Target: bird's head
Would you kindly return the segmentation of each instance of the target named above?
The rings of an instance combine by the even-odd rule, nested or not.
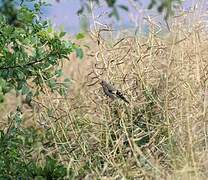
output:
[[[100,83],[103,87],[104,86],[108,83],[106,81],[102,80],[101,79]]]

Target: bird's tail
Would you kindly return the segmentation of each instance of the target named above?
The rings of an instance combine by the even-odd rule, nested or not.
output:
[[[117,97],[121,99],[127,103],[129,104],[129,102],[124,96],[121,92],[117,91],[116,93]]]

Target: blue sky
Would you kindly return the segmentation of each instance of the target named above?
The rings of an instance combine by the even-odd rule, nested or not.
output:
[[[60,0],[60,2],[59,3],[54,0],[48,0],[48,2],[52,5],[44,9],[44,14],[47,18],[51,20],[54,26],[54,27],[58,28],[60,27],[64,28],[64,30],[72,33],[73,34],[80,31],[80,18],[76,13],[78,9],[79,11],[80,5],[80,0]],[[129,27],[133,26],[133,24],[128,15],[129,13],[123,12],[125,11],[120,10],[120,13],[121,21],[119,22],[112,19],[107,18],[108,16],[106,15],[99,19],[102,23],[108,23],[108,24],[112,23],[113,25],[117,24],[121,24],[121,26],[125,27]],[[131,13],[133,17],[137,17],[138,21],[142,20],[142,15],[145,14],[151,14],[151,11],[145,10],[150,1],[151,0],[141,0],[140,3],[140,12],[138,12],[132,9],[130,9]],[[109,8],[98,8],[95,12],[96,16],[102,14],[102,12],[110,12]],[[185,0],[184,5],[185,8],[187,8],[195,1],[193,0]],[[129,6],[128,1],[126,0],[118,0],[117,4],[124,4]],[[157,16],[162,19],[159,15]]]
[[[51,6],[48,6],[43,9],[43,16],[48,19],[51,20],[52,23],[55,28],[60,28],[60,27],[66,31],[71,32],[72,34],[76,33],[80,31],[80,19],[81,17],[77,15],[77,11],[80,9],[81,5],[80,6],[80,1],[84,2],[87,0],[59,0],[59,3],[55,0],[44,0],[47,2],[51,4]],[[110,9],[105,7],[106,8],[97,8],[95,12],[94,10],[96,16],[100,15],[104,12],[108,13],[104,16],[99,17],[99,22],[109,24],[114,24],[112,25],[118,27],[118,25],[123,28],[134,27],[136,22],[138,26],[138,24],[143,21],[143,16],[150,15],[153,13],[158,18],[162,20],[161,16],[155,13],[155,11],[150,11],[146,9],[147,6],[151,0],[138,0],[139,4],[139,10],[137,11],[130,6],[129,2],[135,0],[117,0],[117,5],[122,4],[126,5],[131,8],[130,9],[129,13],[126,12],[122,10],[119,11],[119,13],[121,20],[119,21],[114,20],[116,19],[108,18],[107,14],[110,12]],[[207,0],[184,0],[184,8],[188,8],[193,5],[196,1],[200,2],[204,2],[203,6],[204,4],[207,8],[208,2]],[[100,1],[102,5],[105,1],[104,0],[100,0]],[[2,0],[0,0],[1,4]]]
[[[78,16],[76,12],[80,9],[81,5],[79,0],[62,0],[58,3],[54,0],[48,0],[48,2],[52,5],[44,9],[44,13],[47,18],[51,20],[55,27],[64,27],[66,31],[73,33],[79,32],[80,28],[80,16]],[[127,15],[125,11],[121,10],[119,12],[121,18],[120,22],[114,20],[113,18],[111,19],[106,15],[100,18],[101,22],[104,23],[110,23],[117,24],[117,25],[121,23],[124,26],[131,26],[131,24]],[[97,16],[98,15],[102,14],[102,12],[110,12],[110,8],[98,8],[95,12]],[[127,0],[118,0],[117,4],[123,4],[128,5]],[[147,3],[148,5],[149,0],[148,0],[144,2],[143,8]]]

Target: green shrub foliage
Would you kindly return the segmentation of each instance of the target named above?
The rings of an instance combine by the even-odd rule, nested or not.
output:
[[[10,114],[8,118],[8,126],[4,131],[0,129],[0,179],[6,179],[4,180],[11,179],[63,179],[67,174],[67,170],[65,166],[57,161],[55,156],[51,155],[52,156],[44,156],[43,162],[39,163],[35,156],[40,157],[41,155],[39,154],[38,147],[40,148],[44,146],[44,142],[49,140],[45,138],[44,134],[40,134],[33,128],[26,128],[22,127],[22,114],[19,110]]]
[[[18,1],[12,1],[4,0],[0,9],[0,82],[0,101],[2,102],[6,93],[10,92],[13,89],[19,93],[26,96],[27,100],[30,101],[33,96],[44,91],[44,87],[48,87],[53,91],[57,91],[62,94],[64,94],[67,87],[67,79],[62,83],[57,83],[57,78],[62,75],[62,70],[60,67],[64,59],[68,59],[68,55],[74,51],[77,52],[77,48],[80,54],[81,49],[71,42],[63,39],[65,32],[55,32],[51,27],[49,22],[40,18],[41,7],[46,4],[39,1],[32,0]]]

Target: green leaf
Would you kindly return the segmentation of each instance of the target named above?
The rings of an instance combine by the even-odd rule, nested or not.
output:
[[[61,32],[59,35],[60,38],[64,37],[66,34],[66,32]]]
[[[4,79],[0,78],[0,91],[1,93],[2,89],[6,87],[6,83]]]
[[[84,55],[83,50],[80,48],[76,48],[76,57],[79,57],[77,58],[82,59]]]
[[[25,95],[29,93],[30,92],[30,88],[25,84],[23,84],[21,91],[22,95]]]
[[[116,1],[117,0],[106,0],[107,4],[109,7],[113,7],[115,5]]]
[[[50,157],[48,156],[46,161],[46,165],[44,169],[45,173],[51,173],[52,174],[54,170],[56,163],[56,161]]]
[[[73,45],[74,44],[70,41],[65,41],[62,43],[66,46],[64,47],[71,49]]]
[[[0,92],[0,103],[3,103],[4,101],[4,97],[3,93]]]
[[[67,94],[67,89],[65,87],[61,86],[59,90],[59,94],[62,96],[66,96]]]
[[[57,84],[55,80],[54,79],[50,79],[48,82],[49,87],[53,90],[57,89],[56,88],[56,84]]]
[[[22,80],[26,77],[25,76],[24,72],[20,71],[17,72],[17,77],[21,80]]]
[[[155,0],[151,0],[151,2],[148,6],[148,9],[152,9],[156,4],[156,1]]]
[[[113,17],[114,16],[118,21],[119,19],[119,15],[116,7],[113,7],[112,11],[109,15],[109,17]]]
[[[48,33],[52,33],[53,31],[52,27],[48,27],[47,31]]]
[[[63,74],[63,70],[61,69],[59,69],[55,71],[55,75],[58,77],[61,77]]]
[[[54,171],[54,175],[58,177],[63,177],[67,175],[67,171],[66,167],[65,167],[62,165],[56,165],[56,167]]]
[[[34,6],[36,11],[40,11],[41,5],[39,3],[35,3]]]
[[[118,7],[126,11],[128,11],[129,10],[127,6],[123,5],[118,5]]]
[[[21,90],[23,87],[25,83],[24,81],[18,81],[17,84],[16,90],[18,91],[22,91]]]
[[[25,99],[28,104],[30,104],[32,100],[33,96],[33,94],[34,93],[30,92],[26,95],[26,99]]]
[[[71,84],[71,80],[69,78],[65,78],[63,84],[63,85],[65,88],[69,88],[69,87]]]
[[[85,37],[83,33],[79,33],[76,35],[76,39],[79,40],[84,38]]]
[[[82,14],[84,10],[84,6],[80,6],[82,7],[77,11],[77,15],[78,15]]]

